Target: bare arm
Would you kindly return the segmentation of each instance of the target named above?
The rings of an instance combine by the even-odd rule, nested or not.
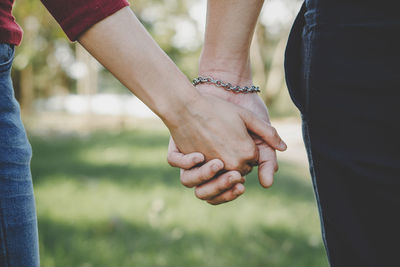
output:
[[[168,120],[180,109],[185,107],[199,97],[198,93],[192,88],[190,83],[183,74],[157,44],[148,33],[128,6],[114,14],[96,24],[92,27],[79,38],[79,42],[101,63],[118,79],[130,90],[164,120]]]
[[[247,132],[248,129],[261,135],[278,147],[280,140],[273,135],[273,131],[250,113],[243,110],[229,103],[213,97],[205,97],[198,94],[191,84],[175,65],[153,40],[130,9],[126,7],[94,25],[79,38],[79,42],[129,89],[156,113],[164,122],[169,129],[179,149],[183,152],[188,153],[198,151],[204,154],[207,160],[219,158],[223,161],[227,169],[236,169],[244,173],[250,172],[252,162],[259,156],[254,144]]]
[[[201,55],[199,73],[203,75],[207,74],[214,75],[218,75],[234,84],[246,85],[251,79],[251,73],[249,56],[250,54],[250,47],[256,24],[264,1],[262,0],[208,0],[207,13],[207,21],[204,47]]]
[[[252,80],[250,62],[250,48],[256,25],[264,0],[208,0],[207,17],[207,22],[204,48],[201,56],[199,69],[200,75],[210,75],[220,79],[228,81],[234,84],[245,85],[252,85]],[[239,105],[255,113],[261,119],[270,124],[268,112],[264,104],[257,94],[236,94],[217,88],[210,86],[199,86],[200,91],[221,97]],[[270,146],[259,138],[255,137],[259,153],[259,179],[262,186],[267,187],[271,186],[273,182],[273,177],[278,168],[275,150]]]
[[[208,0],[207,17],[207,23],[205,37],[205,42],[200,61],[199,71],[200,75],[209,75],[235,84],[244,85],[252,85],[252,80],[250,62],[250,48],[256,25],[264,0]],[[203,85],[199,87],[201,92],[214,95],[230,101],[239,105],[255,113],[261,119],[270,124],[268,112],[266,107],[257,94],[236,94],[211,86]],[[259,153],[259,179],[262,186],[267,187],[272,185],[274,173],[278,168],[276,154],[273,148],[259,138],[255,137]]]
[[[210,76],[237,85],[245,86],[252,84],[250,61],[250,47],[256,24],[264,1],[260,0],[208,0],[207,13],[207,22],[205,36],[205,42],[199,63],[199,76]],[[191,185],[197,185],[196,190],[203,189],[201,198],[212,204],[218,204],[235,199],[239,195],[234,193],[238,188],[238,184],[225,183],[216,190],[215,186],[205,186],[215,184],[219,180],[223,181],[222,175],[204,184],[206,177],[211,179],[214,175],[203,175],[210,172],[208,165],[204,165],[199,168],[190,169],[181,164],[176,160],[173,165],[186,169],[182,174],[182,180]],[[250,110],[260,119],[269,124],[269,117],[267,109],[257,94],[236,94],[211,85],[202,84],[197,87],[202,94],[217,96]],[[275,150],[259,137],[254,136],[259,154],[259,179],[262,187],[270,187],[273,182],[273,176],[278,167]],[[287,147],[283,144],[283,150]]]

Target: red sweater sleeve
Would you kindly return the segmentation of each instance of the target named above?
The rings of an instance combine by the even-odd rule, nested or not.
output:
[[[114,13],[124,7],[128,6],[129,4],[127,0],[41,0],[41,1],[53,16],[63,29],[71,41],[76,41],[80,34],[81,34],[93,25]]]

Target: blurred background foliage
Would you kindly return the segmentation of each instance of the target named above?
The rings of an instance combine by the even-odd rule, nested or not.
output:
[[[57,95],[106,93],[127,94],[127,90],[105,69],[96,65],[90,57],[86,57],[79,44],[69,42],[56,22],[38,0],[18,0],[14,10],[14,15],[24,30],[24,39],[22,45],[17,49],[13,72],[13,79],[17,96],[24,110],[30,112],[37,111],[34,107],[35,100]],[[190,79],[196,76],[198,58],[201,51],[204,30],[206,1],[190,0],[137,0],[131,2],[131,6],[136,14],[161,47]],[[267,1],[256,30],[251,53],[254,77],[254,83],[261,86],[263,98],[274,116],[286,116],[295,114],[295,109],[289,103],[285,87],[283,71],[283,55],[287,37],[292,21],[299,4],[297,0],[274,0]],[[90,89],[84,87],[91,83]]]
[[[190,266],[203,267],[290,267],[328,267],[320,234],[319,222],[312,189],[305,164],[286,160],[280,162],[280,169],[273,187],[267,190],[260,186],[255,171],[247,177],[246,193],[234,202],[215,207],[195,199],[193,192],[180,184],[177,170],[168,166],[165,159],[168,134],[164,129],[146,122],[135,129],[113,132],[105,130],[85,135],[30,135],[35,155],[31,164],[38,211],[40,247],[42,266],[120,267],[124,266],[151,267],[159,266],[182,267]]]
[[[23,116],[33,148],[32,170],[37,206],[42,267],[101,266],[176,266],[239,267],[274,266],[317,267],[328,266],[320,234],[318,214],[306,165],[305,153],[302,146],[299,120],[286,119],[297,114],[285,88],[283,70],[283,55],[288,33],[299,5],[297,0],[271,0],[266,2],[257,27],[251,53],[254,83],[261,86],[263,99],[267,104],[281,134],[290,146],[287,153],[280,155],[280,169],[274,187],[267,191],[259,186],[255,171],[247,177],[246,194],[234,202],[218,207],[210,206],[194,198],[193,192],[180,185],[179,171],[168,166],[165,159],[168,140],[168,130],[148,112],[109,72],[100,66],[76,43],[71,43],[51,16],[38,0],[17,0],[13,13],[25,32],[22,45],[17,48],[12,74],[17,97],[23,109]],[[196,76],[198,59],[201,50],[204,30],[206,0],[134,0],[130,6],[161,47],[190,79]],[[134,106],[137,116],[125,112]]]

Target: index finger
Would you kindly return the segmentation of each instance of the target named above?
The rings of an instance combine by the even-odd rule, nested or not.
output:
[[[273,127],[267,122],[258,118],[253,112],[249,111],[243,109],[241,115],[244,122],[246,126],[251,132],[255,134],[268,144],[274,148],[281,151],[285,151],[287,149],[287,145],[285,143],[281,138],[275,128]]]

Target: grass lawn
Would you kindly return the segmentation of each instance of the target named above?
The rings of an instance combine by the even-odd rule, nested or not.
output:
[[[93,266],[136,266],[140,267],[167,266],[245,267],[268,266],[321,267],[328,266],[321,239],[319,221],[307,167],[281,162],[275,185],[269,191],[259,187],[255,171],[247,178],[245,195],[234,202],[220,206],[211,206],[196,199],[192,191],[183,187],[179,181],[178,170],[168,166],[165,159],[168,136],[166,130],[125,130],[119,133],[99,132],[86,136],[70,135],[30,136],[34,153],[32,166],[38,214],[42,266],[88,267]]]

